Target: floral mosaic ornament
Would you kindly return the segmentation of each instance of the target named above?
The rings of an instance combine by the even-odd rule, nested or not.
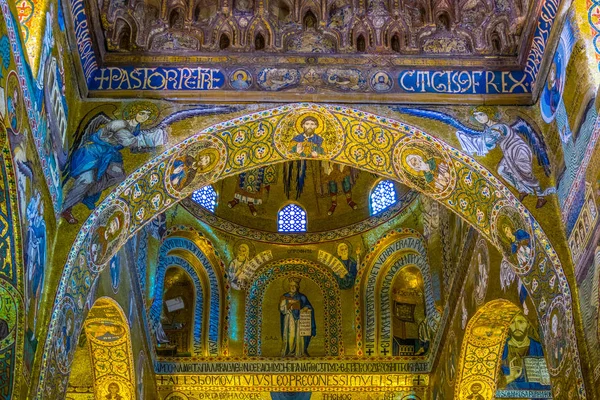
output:
[[[124,312],[114,300],[103,296],[95,302],[85,321],[85,333],[89,343],[91,362],[93,369],[95,392],[106,398],[117,399],[128,399],[133,397],[135,376],[130,332]]]
[[[455,396],[460,399],[475,398],[482,400],[493,400],[496,386],[496,376],[498,372],[498,367],[508,332],[508,327],[516,314],[521,311],[518,307],[506,300],[498,300],[488,303],[478,310],[468,323],[460,354],[457,379],[457,384],[455,390]]]
[[[21,249],[21,243],[16,182],[4,124],[0,122],[0,142],[3,147],[2,156],[0,160],[0,225],[4,227],[0,240],[0,246],[3,250],[0,266],[0,364],[5,372],[0,383],[0,393],[6,394],[7,398],[11,398],[13,391],[20,387],[23,379],[28,379],[28,373],[24,369],[23,359],[25,330],[26,325],[22,290],[24,289],[22,285],[24,277]]]
[[[319,116],[327,124],[337,124],[342,129],[335,129],[337,136],[330,139],[333,147],[323,146],[323,154],[330,157],[331,161],[377,173],[385,178],[398,180],[428,195],[438,199],[500,247],[496,239],[500,234],[491,214],[506,207],[519,214],[531,233],[533,244],[530,256],[534,261],[528,272],[515,271],[523,277],[539,275],[537,291],[531,296],[543,325],[547,327],[549,306],[560,304],[563,309],[561,327],[557,332],[566,343],[558,369],[553,375],[553,388],[561,382],[577,382],[577,397],[586,398],[574,328],[571,293],[568,282],[557,255],[537,222],[506,186],[470,157],[410,125],[391,119],[340,106],[324,106],[302,103],[284,106],[248,115],[212,126],[186,140],[149,162],[130,176],[110,194],[83,226],[70,253],[57,294],[42,366],[39,389],[40,394],[47,390],[54,395],[62,389],[54,383],[65,379],[69,366],[69,358],[56,349],[59,344],[53,340],[65,327],[63,306],[71,307],[72,302],[65,295],[70,289],[66,279],[71,275],[75,258],[82,248],[88,248],[94,231],[103,223],[98,217],[120,202],[129,203],[132,217],[127,236],[131,236],[159,213],[181,200],[184,194],[174,189],[170,178],[175,159],[185,156],[185,149],[194,149],[193,144],[210,140],[213,144],[220,143],[230,156],[223,158],[224,167],[212,169],[210,178],[194,181],[184,189],[189,193],[200,186],[258,167],[294,159],[321,158],[316,140],[307,145],[308,153],[302,148],[303,156],[289,149],[298,117],[306,113]],[[428,178],[423,163],[407,160],[409,155],[419,155],[432,155],[438,170],[433,172],[428,166],[433,179]],[[131,202],[136,187],[152,188]],[[146,212],[145,208],[157,196],[161,197],[152,213]],[[77,320],[84,318],[85,312],[78,309]],[[534,292],[529,279],[522,279],[530,290]],[[445,163],[449,172],[440,171],[439,166]],[[58,362],[64,366],[60,370],[54,367]],[[501,248],[506,257],[513,256]],[[254,156],[260,149],[261,157]],[[404,163],[412,162],[409,169]],[[281,133],[286,126],[285,137]],[[54,354],[61,354],[55,360]]]

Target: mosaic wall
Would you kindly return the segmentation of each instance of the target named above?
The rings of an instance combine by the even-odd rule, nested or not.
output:
[[[87,311],[100,294],[117,298],[130,324],[139,304],[157,305],[130,334],[147,345],[131,350],[127,392],[144,391],[144,379],[153,382],[151,362],[158,368],[161,397],[174,398],[173,387],[199,377],[179,373],[206,369],[207,362],[183,363],[186,351],[217,359],[226,372],[231,366],[226,356],[296,356],[372,358],[403,370],[395,383],[404,395],[425,397],[431,377],[435,395],[467,375],[458,362],[477,340],[476,321],[485,317],[484,305],[505,290],[512,304],[498,321],[506,330],[495,333],[500,378],[492,382],[470,382],[464,395],[493,396],[503,398],[538,390],[540,396],[585,398],[578,348],[587,345],[591,363],[597,359],[596,265],[588,261],[596,240],[598,167],[594,161],[597,130],[594,77],[586,75],[588,49],[576,16],[568,15],[537,104],[532,107],[406,107],[360,106],[361,110],[311,104],[242,106],[234,105],[185,106],[149,101],[77,103],[60,8],[57,4],[35,4],[40,43],[37,63],[25,47],[28,4],[2,4],[5,24],[0,29],[1,119],[6,132],[3,171],[6,225],[21,230],[7,233],[4,282],[7,335],[0,353],[13,368],[2,396],[33,390],[41,397],[53,398],[67,391],[75,398],[89,397],[93,389],[70,390],[67,377],[75,362]],[[470,224],[489,242],[476,242],[469,278],[453,314],[439,311],[460,269],[438,270],[424,254],[435,219],[408,224],[420,233],[402,244],[413,249],[385,258],[369,289],[370,274],[360,266],[376,258],[372,250],[396,253],[378,241],[391,231],[408,227],[370,219],[331,235],[299,236],[293,240],[310,240],[310,262],[275,266],[272,261],[298,258],[301,252],[278,255],[267,246],[270,236],[252,231],[263,240],[249,242],[226,232],[230,226],[205,213],[197,228],[207,236],[199,241],[215,251],[204,259],[184,241],[161,254],[165,225],[157,216],[200,187],[227,177],[256,177],[250,172],[285,162],[329,160],[396,180],[436,200],[468,221],[462,225],[440,218],[443,231],[464,233]],[[357,89],[346,89],[356,73],[318,70],[314,89],[338,92],[404,90],[455,92],[451,84],[443,87],[438,79],[464,82],[460,71],[418,79],[415,71],[358,73]],[[258,71],[176,71],[189,84],[223,89],[285,91],[307,86],[308,72],[263,68]],[[470,87],[456,92],[502,92],[507,78],[515,91],[529,92],[537,73],[557,4],[544,3],[541,48],[533,55],[523,76],[469,75]],[[121,89],[140,78],[134,70],[96,69],[83,41],[79,41],[81,61],[95,83]],[[189,282],[189,289],[203,295],[190,312],[161,326],[169,342],[159,343],[161,321],[176,314],[179,300],[169,297],[166,282]],[[329,385],[341,391],[358,385],[378,394],[386,384],[383,372],[364,381],[346,376],[310,384],[318,391]],[[256,383],[256,398],[281,389],[285,374],[266,379],[249,368],[241,378]],[[388,216],[410,221],[410,210],[434,212],[411,192]],[[430,377],[426,374],[430,359],[441,340],[449,344],[441,356],[451,364]],[[467,235],[440,238],[443,260],[468,240]],[[245,318],[265,320],[279,309],[281,319],[251,332]],[[515,342],[527,330],[528,356],[513,357]],[[218,376],[201,384],[211,392],[243,381],[222,382]],[[290,322],[298,316],[307,340],[293,339]],[[580,297],[571,299],[571,259],[575,264]],[[555,215],[562,215],[568,241],[556,227]],[[162,84],[161,71],[149,79],[151,89]],[[136,265],[136,285],[122,271]],[[381,289],[382,296],[373,304],[364,298]],[[218,243],[222,235],[238,243],[228,247]],[[189,338],[178,331],[194,320]],[[41,363],[41,384],[30,381]],[[453,322],[445,337],[440,329],[447,319]],[[585,341],[576,342],[576,329],[585,331]],[[86,13],[78,12],[75,21],[83,25]],[[135,302],[123,287],[135,287]],[[459,327],[473,334],[463,340]],[[593,1],[587,0],[592,25]],[[547,379],[539,355],[546,358]],[[188,340],[188,347],[168,343]],[[324,368],[343,368],[334,361]],[[448,392],[463,393],[458,384]],[[301,371],[307,362],[292,363]],[[371,341],[373,332],[385,340]],[[285,246],[285,234],[275,239]],[[358,329],[343,328],[356,322]]]
[[[560,300],[570,298],[567,284],[558,260],[532,216],[500,182],[482,170],[472,160],[455,151],[446,150],[445,145],[416,129],[389,119],[339,107],[330,108],[307,104],[302,104],[254,114],[234,122],[221,124],[207,130],[203,140],[188,140],[168,151],[139,172],[139,178],[126,180],[117,191],[123,200],[111,195],[105,205],[96,209],[91,220],[85,225],[90,233],[81,232],[82,249],[92,249],[84,257],[72,252],[71,260],[88,264],[92,272],[102,270],[111,256],[150,216],[149,210],[160,210],[191,193],[194,188],[215,181],[218,176],[232,175],[248,168],[256,161],[269,165],[283,156],[290,159],[318,157],[328,157],[398,179],[434,198],[443,199],[445,204],[460,213],[492,240],[504,252],[504,265],[513,265],[530,293],[547,333],[546,345],[558,346],[559,357],[553,361],[551,372],[555,374],[564,368],[572,374],[579,374],[577,353],[568,349],[575,349],[574,332],[569,318],[560,320],[570,324],[565,326],[550,326],[557,312],[570,316],[571,302]],[[523,187],[538,195],[534,205],[544,208],[547,191],[539,192],[540,184],[524,178],[532,167],[525,165],[520,179],[504,174],[514,162],[506,153],[498,165],[499,174],[518,190]],[[184,185],[179,185],[180,178],[174,172],[176,160],[197,159],[186,172],[191,176]],[[519,121],[517,126],[502,126],[514,136],[524,128],[524,135],[532,140],[542,140],[526,121]],[[317,127],[314,132],[319,139],[306,148],[297,145],[302,135],[307,135],[309,116]],[[136,137],[148,141],[157,130],[149,130]],[[547,157],[542,150],[536,149],[542,163]],[[265,138],[274,139],[275,147],[266,146]],[[515,139],[517,146],[524,146],[523,139]],[[364,140],[371,135],[376,139],[368,143]],[[562,386],[558,382],[553,388],[559,392]],[[225,158],[225,151],[231,151],[233,156]],[[346,138],[342,152],[340,138]],[[487,119],[481,123],[488,122],[491,115],[482,113]],[[280,127],[269,134],[272,125]],[[222,145],[222,140],[228,142],[228,150]],[[477,135],[470,144],[477,145]],[[468,196],[476,196],[471,204]],[[398,142],[393,151],[389,146]],[[549,341],[553,336],[558,342]]]

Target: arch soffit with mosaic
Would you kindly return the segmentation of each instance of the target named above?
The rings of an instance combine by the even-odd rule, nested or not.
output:
[[[96,299],[87,316],[84,323],[86,335],[88,340],[92,365],[97,366],[93,371],[94,389],[97,399],[105,393],[109,394],[108,388],[114,383],[118,384],[121,395],[125,398],[134,396],[135,388],[135,376],[131,337],[128,320],[121,306],[113,299],[109,297],[101,297]],[[112,309],[119,317],[111,318],[102,312],[94,316],[95,311],[103,308]],[[98,353],[104,363],[94,361]],[[105,325],[112,326],[112,333],[108,328],[102,329]],[[105,368],[107,360],[110,368]],[[104,331],[103,335],[97,334]]]
[[[344,354],[342,326],[342,313],[340,291],[333,273],[330,268],[318,263],[303,259],[281,259],[262,266],[254,275],[254,279],[246,293],[246,308],[244,336],[244,356],[261,356],[262,312],[263,298],[268,285],[278,278],[295,275],[311,280],[320,290],[324,300],[325,344],[325,351],[328,356],[340,356]]]
[[[503,247],[498,220],[510,214],[520,220],[532,237],[531,254],[526,263],[514,268],[520,276],[528,276],[524,281],[539,312],[542,326],[547,329],[549,313],[560,311],[565,317],[560,321],[568,343],[567,360],[561,360],[559,370],[569,372],[568,376],[561,375],[561,379],[578,382],[578,393],[583,399],[585,392],[576,340],[570,288],[558,256],[540,226],[530,213],[515,197],[510,190],[475,160],[417,128],[395,120],[344,107],[301,103],[258,112],[212,126],[185,140],[147,163],[131,175],[106,197],[83,225],[70,252],[56,296],[40,378],[39,392],[60,376],[51,376],[53,371],[66,375],[71,363],[67,362],[58,369],[49,367],[56,360],[46,355],[57,351],[53,338],[66,297],[72,291],[67,282],[79,255],[86,252],[98,227],[117,211],[123,213],[127,222],[110,248],[112,253],[155,215],[167,209],[200,187],[253,168],[296,159],[325,159],[371,172],[401,182],[442,203],[463,218],[487,238],[508,257],[512,256]],[[175,158],[203,153],[210,159],[210,167],[198,174],[187,187],[177,191],[168,179]],[[312,115],[323,127],[323,148],[320,152],[298,153],[299,148],[290,146],[303,127],[298,125],[302,117]],[[95,276],[106,265],[97,265],[85,258],[91,276]],[[135,184],[142,184],[147,190],[141,193],[132,189]],[[424,159],[431,161],[428,171]],[[82,295],[90,290],[84,287]]]
[[[502,353],[508,334],[508,328],[515,316],[521,312],[518,306],[507,300],[499,299],[487,303],[477,310],[474,316],[469,320],[461,347],[455,390],[455,399],[467,399],[470,394],[472,385],[477,384],[481,386],[480,394],[484,400],[491,400],[495,398],[497,378],[499,372]]]

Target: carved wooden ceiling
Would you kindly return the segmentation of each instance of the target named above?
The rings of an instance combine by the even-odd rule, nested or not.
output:
[[[99,17],[105,49],[110,53],[147,54],[195,54],[200,53],[229,54],[263,52],[267,54],[339,54],[361,56],[365,54],[394,57],[398,54],[424,56],[457,55],[469,57],[500,56],[517,57],[522,49],[526,49],[531,30],[527,23],[535,20],[530,0],[358,0],[352,2],[340,0],[191,0],[99,0],[93,12]]]

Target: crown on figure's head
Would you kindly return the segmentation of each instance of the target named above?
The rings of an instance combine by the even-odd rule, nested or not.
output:
[[[301,280],[301,278],[297,277],[291,277],[290,279],[289,277],[289,282],[293,282],[299,285],[299,284]]]

